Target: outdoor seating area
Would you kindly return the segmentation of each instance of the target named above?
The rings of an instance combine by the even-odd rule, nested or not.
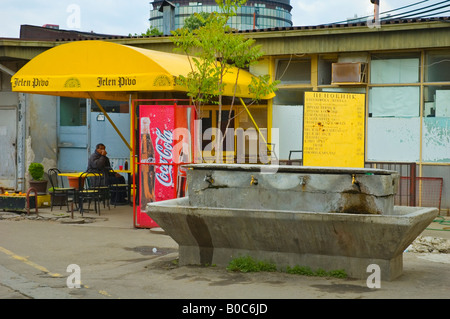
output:
[[[131,198],[130,171],[119,171],[123,173],[128,173],[128,183],[122,184],[110,183],[108,179],[103,172],[89,170],[82,172],[69,172],[71,173],[62,172],[56,168],[52,168],[48,170],[48,175],[51,186],[49,190],[51,197],[51,201],[50,206],[52,211],[54,206],[67,207],[67,212],[71,212],[78,211],[83,216],[84,212],[93,211],[100,216],[102,209],[111,209],[111,204],[115,207],[118,205],[129,205],[132,203]]]
[[[63,206],[67,206],[67,211],[69,211],[70,204],[74,202],[75,196],[75,191],[76,191],[74,187],[64,187],[63,177],[58,174],[62,174],[59,169],[55,168],[48,169],[48,177],[51,187],[49,190],[51,197],[51,201],[50,205],[52,211],[54,206],[60,206],[60,210]]]

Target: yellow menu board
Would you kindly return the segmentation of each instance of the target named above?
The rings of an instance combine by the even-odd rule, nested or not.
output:
[[[360,168],[364,167],[365,157],[365,94],[334,93],[322,92],[305,92],[303,135],[303,166],[310,166],[333,167],[355,167]]]

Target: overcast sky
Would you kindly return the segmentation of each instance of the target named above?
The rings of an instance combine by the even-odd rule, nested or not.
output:
[[[8,37],[19,38],[20,25],[25,24],[41,26],[45,24],[57,24],[62,29],[118,35],[139,34],[146,31],[149,25],[150,0],[27,0],[0,0],[0,37]],[[291,0],[293,21],[294,26],[304,26],[324,24],[341,21],[356,16],[367,16],[373,13],[373,6],[369,0]],[[442,2],[442,0],[380,0],[380,12],[383,12],[424,1],[425,2],[401,11],[406,11]],[[442,15],[450,16],[450,11]]]

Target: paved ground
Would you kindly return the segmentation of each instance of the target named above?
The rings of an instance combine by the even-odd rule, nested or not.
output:
[[[178,254],[178,245],[166,234],[133,227],[131,206],[122,206],[102,211],[101,217],[88,213],[83,224],[72,223],[62,210],[40,209],[40,218],[36,219],[0,212],[0,299],[130,299],[182,299],[189,305],[188,300],[195,299],[301,299],[307,298],[346,299],[358,298],[369,299],[450,298],[450,253],[404,253],[404,274],[393,282],[381,282],[380,288],[368,288],[365,280],[311,277],[281,273],[234,273],[220,267],[178,266],[176,262]],[[423,235],[450,239],[450,230],[426,230]],[[75,278],[78,273],[81,281],[79,289],[67,287],[76,283]],[[431,229],[442,229],[450,227],[432,222]],[[75,220],[79,220],[79,215],[75,213]]]

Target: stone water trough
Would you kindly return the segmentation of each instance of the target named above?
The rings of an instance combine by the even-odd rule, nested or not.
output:
[[[399,177],[397,172],[375,169],[336,168],[291,166],[278,166],[270,168],[262,165],[212,164],[187,164],[188,197],[152,203],[147,206],[147,214],[179,244],[179,265],[198,264],[213,264],[226,266],[233,258],[249,255],[255,259],[273,262],[280,268],[287,266],[308,266],[312,269],[343,270],[352,278],[365,279],[370,275],[366,267],[374,263],[380,267],[382,280],[392,280],[401,275],[403,270],[403,252],[439,213],[436,208],[394,206],[394,197],[397,190]]]

